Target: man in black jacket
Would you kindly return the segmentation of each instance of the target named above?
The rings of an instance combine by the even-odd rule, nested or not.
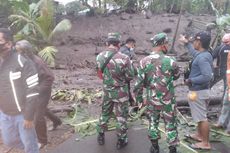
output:
[[[39,84],[39,91],[40,95],[39,98],[40,104],[35,115],[35,127],[37,134],[39,142],[39,147],[41,148],[47,144],[48,143],[47,132],[47,128],[46,123],[45,116],[49,118],[53,123],[53,129],[54,129],[59,125],[62,123],[60,119],[51,112],[47,107],[48,103],[50,99],[52,86],[54,80],[54,76],[52,72],[47,65],[40,57],[33,54],[33,48],[31,44],[27,41],[25,40],[21,40],[16,43],[15,47],[17,51],[18,52],[25,57],[29,58],[30,59],[34,62],[38,72]]]
[[[215,84],[221,80],[223,80],[224,84],[224,92],[227,86],[226,79],[227,62],[227,56],[230,49],[230,45],[226,44],[227,43],[222,43],[221,45],[216,47],[212,53],[214,59],[217,59],[216,64],[216,66],[214,70],[214,79],[211,84],[211,87],[215,85]]]
[[[38,145],[37,141],[37,137],[33,123],[34,111],[35,113],[38,102],[37,98],[39,94],[38,87],[38,75],[36,69],[34,65],[31,61],[24,58],[17,53],[13,51],[13,37],[10,31],[4,28],[0,28],[0,91],[0,104],[1,116],[0,120],[1,124],[1,131],[3,142],[10,147],[14,147],[24,149],[26,153],[39,153]]]
[[[134,50],[136,45],[136,43],[135,39],[134,39],[130,37],[126,40],[125,45],[122,46],[119,50],[120,52],[128,56],[129,56],[129,57],[131,61],[134,57],[135,59],[135,54]]]

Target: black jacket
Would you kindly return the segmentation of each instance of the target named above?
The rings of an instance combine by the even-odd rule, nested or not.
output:
[[[224,76],[226,75],[227,65],[227,56],[229,51],[230,53],[230,46],[228,45],[223,44],[219,46],[215,48],[215,49],[212,54],[213,54],[213,57],[214,59],[217,58],[217,65],[220,69],[220,74]]]
[[[31,58],[31,59],[35,64],[38,74],[39,80],[39,88],[40,92],[39,92],[40,94],[46,92],[46,89],[50,89],[52,86],[54,80],[54,76],[52,72],[47,65],[39,56],[35,55],[34,54]]]
[[[38,76],[37,71],[32,61],[25,58],[17,53],[13,51],[11,51],[7,57],[5,57],[3,62],[0,66],[0,110],[4,113],[8,115],[14,115],[23,114],[25,119],[30,121],[33,120],[35,110],[37,105],[39,92],[38,83]]]

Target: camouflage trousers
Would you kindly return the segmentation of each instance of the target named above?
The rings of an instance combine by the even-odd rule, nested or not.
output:
[[[97,126],[97,131],[98,133],[102,133],[106,131],[108,127],[107,125],[111,117],[115,117],[116,121],[117,121],[116,126],[117,135],[118,139],[126,140],[127,142],[127,132],[128,128],[127,126],[128,108],[129,104],[128,99],[126,96],[125,98],[110,100],[103,100],[102,108],[102,112],[100,118],[99,117],[99,122]]]
[[[160,139],[160,132],[158,126],[161,115],[164,121],[166,134],[167,138],[167,142],[169,146],[171,146],[178,145],[179,143],[177,128],[176,112],[174,104],[169,104],[158,107],[160,106],[148,105],[147,108],[147,114],[149,122],[148,135],[150,140],[156,140]]]

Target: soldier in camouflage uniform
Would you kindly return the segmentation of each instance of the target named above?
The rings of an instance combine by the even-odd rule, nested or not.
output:
[[[132,65],[128,56],[119,52],[120,42],[120,35],[117,33],[109,33],[107,43],[107,49],[99,54],[96,59],[97,65],[97,70],[102,71],[103,87],[104,94],[103,97],[102,109],[102,113],[99,119],[99,123],[97,127],[98,135],[98,141],[99,145],[104,145],[104,133],[107,129],[107,124],[110,118],[114,116],[116,117],[117,123],[116,127],[117,129],[117,135],[118,139],[117,144],[117,150],[127,145],[128,141],[127,134],[127,121],[129,101],[128,86],[127,82],[133,79],[134,75],[134,69]],[[112,57],[108,62],[103,71],[101,70],[103,66],[111,55]]]
[[[179,142],[178,137],[176,117],[175,101],[173,81],[179,78],[179,68],[176,63],[174,58],[164,55],[167,53],[168,43],[168,39],[166,33],[160,33],[151,38],[152,46],[153,46],[151,54],[140,61],[140,65],[138,71],[138,78],[135,84],[134,89],[136,100],[139,106],[143,104],[143,90],[145,87],[147,96],[146,101],[144,105],[147,105],[147,114],[149,121],[148,135],[151,141],[152,145],[150,149],[150,153],[159,153],[159,149],[158,140],[160,137],[160,132],[158,128],[159,124],[160,114],[162,114],[165,124],[167,139],[169,146],[170,153],[176,153],[176,146]]]

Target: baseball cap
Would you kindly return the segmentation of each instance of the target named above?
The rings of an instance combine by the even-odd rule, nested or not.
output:
[[[201,44],[207,44],[208,43],[209,44],[211,40],[211,34],[209,32],[204,31],[200,32],[196,33],[196,34],[193,39],[194,40],[199,40],[203,43]]]

